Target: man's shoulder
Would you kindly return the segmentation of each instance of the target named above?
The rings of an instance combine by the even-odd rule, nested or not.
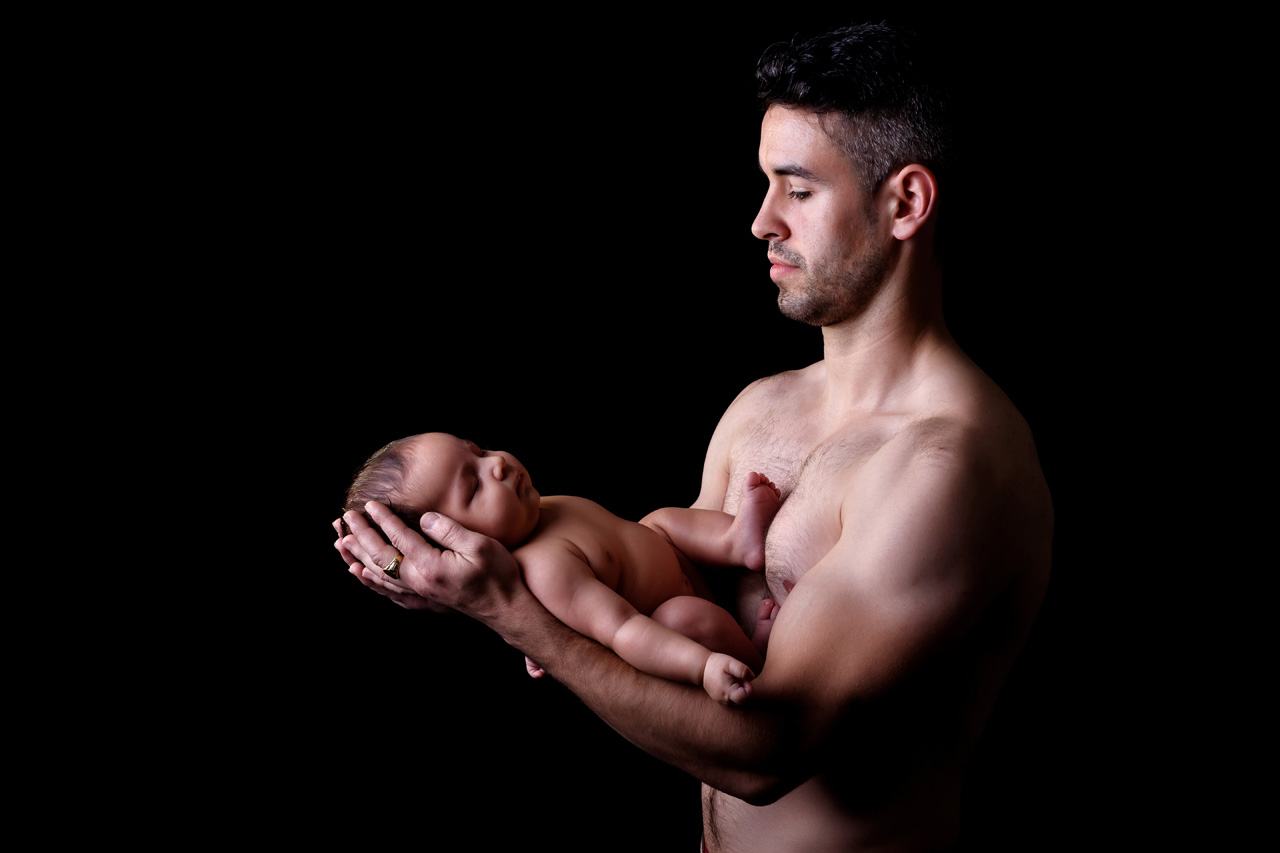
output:
[[[816,392],[820,389],[822,362],[818,362],[807,367],[775,373],[755,380],[745,387],[732,402],[726,414],[742,416],[792,404],[809,392]]]
[[[844,481],[840,512],[853,540],[875,541],[881,530],[914,531],[906,538],[921,541],[969,543],[978,550],[956,552],[979,558],[970,564],[983,577],[1010,578],[1028,567],[1041,567],[1044,548],[1052,536],[1054,506],[1026,427],[1001,416],[990,420],[936,415],[911,421],[873,453],[866,466]],[[993,552],[989,547],[994,542],[1003,543]]]
[[[1038,480],[1041,475],[1032,434],[1026,421],[1003,393],[992,384],[981,383],[938,404],[931,404],[901,416],[897,426],[890,429],[875,455],[878,465],[892,477],[910,470],[929,471],[936,475],[959,477],[983,482],[992,487],[1011,484],[1015,480]]]
[[[975,461],[1005,459],[1023,455],[1031,444],[1031,433],[1028,424],[1010,399],[999,386],[966,357],[955,362],[937,378],[923,385],[923,394],[917,405],[917,410],[901,436],[914,452],[925,458],[944,460],[950,458]]]
[[[1030,429],[1012,404],[987,406],[955,412],[929,415],[910,422],[878,453],[879,476],[887,495],[895,486],[910,490],[922,497],[941,498],[948,495],[989,518],[1030,532],[1052,529],[1052,503]]]

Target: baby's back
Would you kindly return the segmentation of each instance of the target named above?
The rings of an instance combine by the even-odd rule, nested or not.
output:
[[[652,529],[638,523],[619,518],[595,502],[574,496],[544,496],[541,502],[539,523],[530,539],[514,551],[518,559],[522,550],[536,547],[542,552],[548,545],[563,546],[567,554],[576,553],[586,561],[598,579],[625,599],[641,613],[648,615],[660,604],[674,596],[696,594],[686,572],[694,571],[687,560],[662,536]],[[555,562],[540,559],[537,564],[545,571]]]

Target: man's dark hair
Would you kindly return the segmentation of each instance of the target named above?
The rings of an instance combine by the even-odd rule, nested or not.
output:
[[[757,64],[757,93],[762,109],[774,105],[811,111],[820,116],[824,129],[854,165],[869,195],[895,170],[912,162],[926,166],[940,178],[946,169],[952,136],[949,100],[934,69],[933,59],[913,31],[883,23],[848,26],[804,41],[779,42],[767,49]]]

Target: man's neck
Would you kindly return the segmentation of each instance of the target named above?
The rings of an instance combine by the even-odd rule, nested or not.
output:
[[[841,323],[823,328],[826,409],[834,413],[891,411],[906,406],[908,398],[925,376],[933,373],[929,367],[943,351],[955,347],[943,320],[939,289],[929,282],[923,287],[887,288],[859,314]]]

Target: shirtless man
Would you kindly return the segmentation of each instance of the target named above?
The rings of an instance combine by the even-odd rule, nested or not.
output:
[[[760,380],[744,390],[725,413],[709,444],[697,507],[735,512],[746,471],[768,471],[783,500],[769,533],[762,583],[745,574],[736,599],[740,623],[750,625],[765,595],[781,604],[749,706],[721,706],[695,687],[646,676],[557,622],[532,598],[502,546],[435,514],[424,515],[421,529],[448,550],[439,552],[377,503],[368,507],[391,541],[349,513],[354,533],[336,543],[358,578],[408,608],[442,603],[477,618],[542,666],[627,739],[703,781],[704,850],[721,851],[938,850],[956,839],[963,766],[1042,602],[1049,572],[1053,509],[1028,426],[1005,395],[960,351],[942,320],[940,261],[934,251],[947,137],[932,127],[934,112],[893,60],[908,52],[893,31],[877,26],[840,31],[799,52],[782,45],[765,54],[758,72],[765,104],[758,158],[769,184],[752,232],[766,243],[784,314],[822,328],[824,359],[804,369]],[[832,54],[846,57],[847,85],[827,89],[818,73]],[[379,570],[398,550],[404,554],[400,583],[387,582]]]

